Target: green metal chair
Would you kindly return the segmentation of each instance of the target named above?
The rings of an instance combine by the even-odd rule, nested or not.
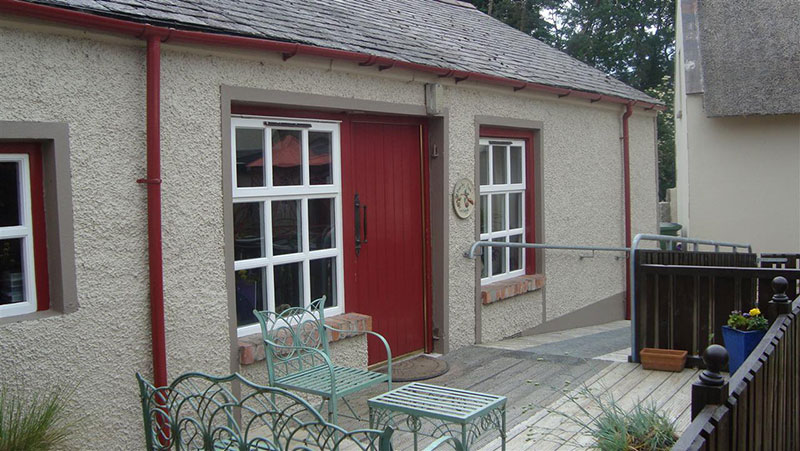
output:
[[[325,421],[318,411],[298,396],[280,388],[257,385],[236,374],[224,377],[215,377],[200,373],[185,373],[165,387],[155,387],[137,373],[142,405],[147,450],[262,451],[357,450],[368,451],[392,451],[392,428],[388,427],[384,430],[364,429],[348,431]],[[458,450],[464,449],[459,440],[450,436],[443,436],[431,443],[425,450],[439,449],[444,446]]]
[[[388,358],[387,365],[387,374],[362,369],[339,366],[333,364],[329,354],[328,331],[343,333],[359,333],[364,331],[344,330],[325,325],[324,308],[326,297],[323,297],[312,302],[308,309],[297,307],[291,307],[279,313],[253,310],[260,324],[265,345],[265,357],[270,385],[289,390],[297,391],[321,397],[328,405],[328,420],[338,425],[338,400],[342,399],[357,419],[357,416],[344,397],[381,383],[387,383],[388,389],[392,390],[392,364],[391,351],[388,343],[384,337],[372,331],[365,332],[376,337],[385,345]]]

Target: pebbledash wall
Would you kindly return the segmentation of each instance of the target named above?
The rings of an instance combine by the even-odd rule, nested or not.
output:
[[[445,215],[435,222],[449,231],[443,252],[446,308],[443,339],[449,352],[477,342],[503,338],[603,302],[623,312],[624,261],[603,253],[581,260],[578,253],[549,251],[539,265],[547,279],[544,288],[488,305],[480,305],[480,288],[475,285],[476,262],[462,256],[475,239],[475,214],[468,220],[457,219],[450,205],[449,192],[457,179],[475,176],[477,115],[541,122],[542,205],[536,209],[544,220],[540,238],[549,243],[621,246],[624,242],[621,127],[622,106],[544,96],[445,80],[398,70],[383,71],[329,60],[293,58],[286,63],[277,55],[178,47],[166,43],[162,55],[162,139],[164,274],[167,357],[170,378],[188,370],[220,374],[238,370],[257,381],[265,381],[263,362],[240,367],[231,334],[224,244],[223,145],[221,90],[224,85],[425,106],[424,83],[444,83],[446,184]],[[0,372],[2,383],[32,393],[71,381],[78,383],[71,410],[84,418],[73,444],[83,449],[131,449],[144,443],[134,372],[152,375],[149,315],[145,188],[134,181],[145,175],[145,50],[142,42],[33,22],[4,19],[0,23],[0,121],[52,122],[68,124],[78,311],[0,325]],[[655,114],[638,108],[630,120],[634,233],[656,231]],[[341,363],[366,366],[366,340],[361,336],[333,343],[333,353]]]

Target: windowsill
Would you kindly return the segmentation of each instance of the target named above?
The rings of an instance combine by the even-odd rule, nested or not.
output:
[[[46,318],[68,314],[69,313],[61,312],[57,311],[52,308],[48,310],[43,310],[25,314],[6,316],[0,317],[0,325],[26,321],[45,319]]]
[[[530,292],[538,290],[544,287],[546,278],[543,274],[534,274],[530,275],[524,275],[501,281],[495,282],[481,286],[481,300],[483,305],[487,305],[504,300]]]
[[[368,331],[372,331],[372,318],[367,315],[356,313],[345,313],[325,319],[326,326],[330,326],[339,329],[357,331],[350,333],[342,333],[328,330],[328,342],[334,342],[357,336],[363,335]],[[265,350],[261,332],[238,338],[239,360],[241,365],[248,365],[265,359]]]

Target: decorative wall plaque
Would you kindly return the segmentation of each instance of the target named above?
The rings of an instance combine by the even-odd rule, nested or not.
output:
[[[453,206],[458,217],[465,219],[470,217],[474,211],[475,203],[475,190],[473,182],[470,179],[464,178],[457,181],[453,190]]]

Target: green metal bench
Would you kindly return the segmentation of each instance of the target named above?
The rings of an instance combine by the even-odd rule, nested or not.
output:
[[[342,399],[346,403],[344,397],[381,383],[387,383],[388,389],[392,390],[392,361],[390,347],[384,337],[372,331],[359,331],[338,329],[325,324],[324,308],[325,296],[310,303],[310,308],[291,307],[279,313],[253,310],[260,324],[265,345],[265,357],[270,385],[286,389],[320,396],[328,406],[328,420],[338,425],[338,400]],[[387,374],[356,368],[334,365],[330,359],[327,331],[343,333],[365,333],[377,337],[385,347],[388,358],[387,365]]]
[[[147,450],[203,450],[207,451],[230,450],[244,451],[361,450],[391,451],[393,428],[383,430],[367,429],[348,431],[328,422],[310,405],[298,396],[279,388],[257,385],[236,374],[225,377],[215,377],[199,373],[188,373],[180,376],[168,386],[156,388],[137,373],[142,405]],[[438,449],[445,445],[461,451],[460,440],[447,436],[433,442],[426,450]]]

